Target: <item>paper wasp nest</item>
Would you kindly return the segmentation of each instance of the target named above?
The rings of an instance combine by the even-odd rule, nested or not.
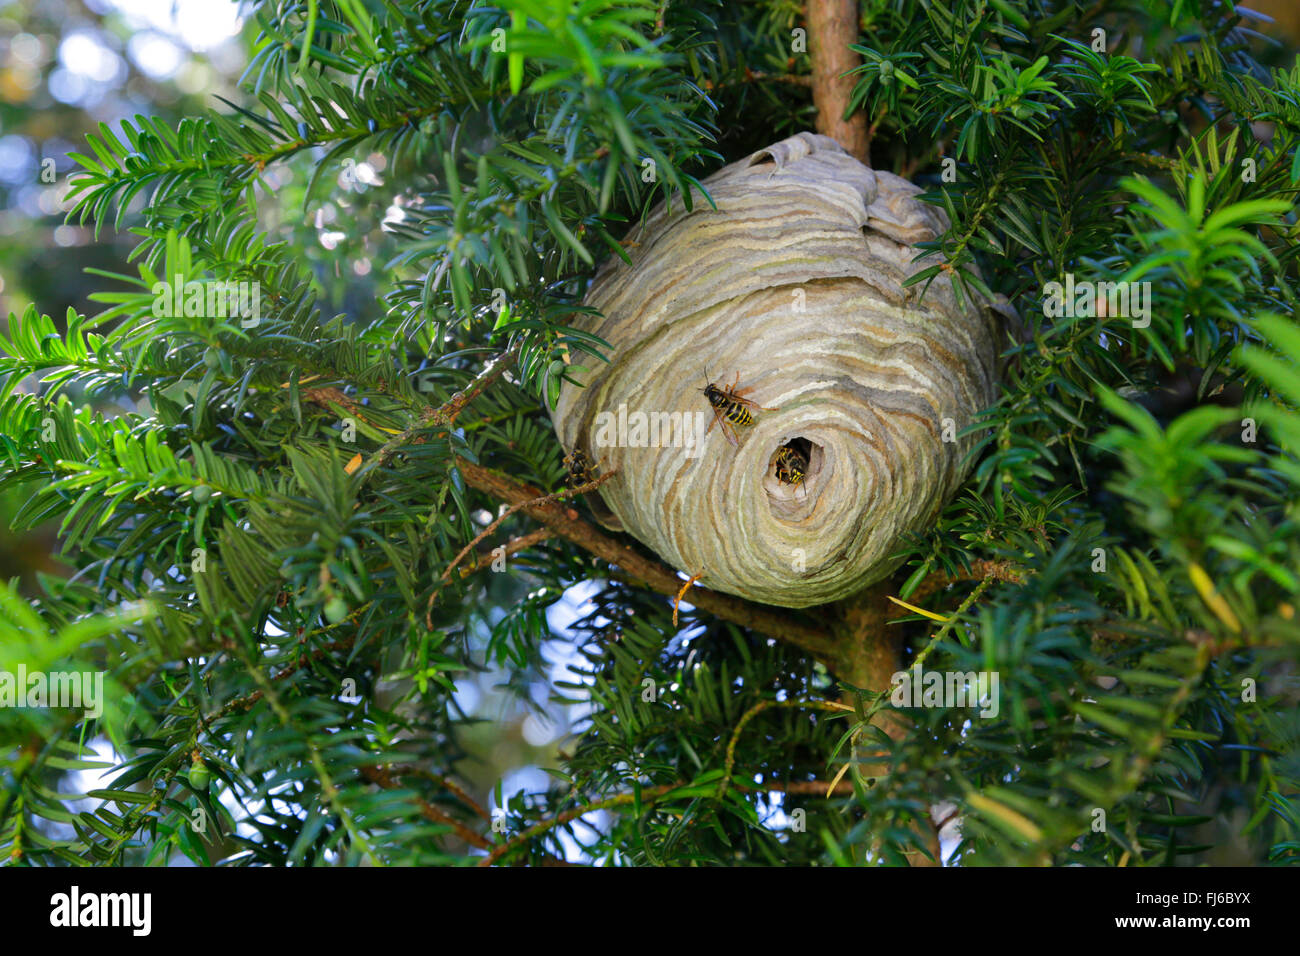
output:
[[[801,132],[703,180],[718,209],[697,195],[693,212],[660,206],[623,241],[632,265],[614,257],[599,270],[585,301],[602,316],[577,316],[574,323],[612,344],[609,365],[585,355],[581,389],[565,383],[553,415],[565,452],[581,449],[601,472],[619,469],[598,491],[623,528],[706,587],[774,605],[805,608],[844,597],[888,575],[901,533],[926,527],[965,475],[959,465],[970,443],[953,437],[996,397],[996,316],[988,306],[960,309],[946,275],[934,281],[919,303],[921,285],[903,289],[903,281],[935,260],[914,263],[913,243],[933,238],[948,228],[943,212],[914,198],[921,190],[900,177],[865,167],[828,137]],[[702,390],[708,382],[745,391],[752,424],[713,424],[714,412]],[[779,469],[782,456],[803,466],[801,483]]]

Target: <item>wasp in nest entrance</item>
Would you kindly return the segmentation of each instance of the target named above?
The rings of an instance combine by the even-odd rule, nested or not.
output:
[[[773,411],[777,409],[764,407],[751,400],[743,397],[753,388],[737,389],[739,371],[730,386],[720,387],[708,379],[708,373],[705,369],[706,386],[701,390],[713,409],[714,418],[705,432],[711,431],[714,423],[719,423],[731,444],[737,447],[739,443],[734,430],[734,426],[751,426],[754,422],[754,410],[765,411]]]
[[[806,438],[797,437],[776,449],[771,458],[769,464],[771,471],[781,486],[786,486],[793,490],[795,497],[806,497],[806,483],[814,456],[814,449],[821,450]]]

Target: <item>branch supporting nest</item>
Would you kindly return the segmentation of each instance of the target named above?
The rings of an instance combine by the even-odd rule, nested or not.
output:
[[[675,597],[683,583],[672,568],[645,555],[580,518],[575,511],[563,507],[556,501],[532,488],[464,459],[457,459],[457,468],[468,485],[512,505],[519,505],[518,510],[603,560],[620,567],[628,576],[660,594]],[[825,662],[835,660],[836,642],[830,633],[777,610],[696,586],[692,599],[693,605],[720,618],[789,643]]]

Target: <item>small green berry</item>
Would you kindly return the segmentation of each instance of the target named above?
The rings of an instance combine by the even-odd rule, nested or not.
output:
[[[192,789],[199,792],[206,792],[210,782],[211,774],[201,757],[194,757],[189,770],[188,777]]]
[[[342,598],[335,596],[330,599],[324,606],[324,614],[327,620],[333,624],[337,624],[347,617],[349,612],[349,608],[347,604]]]

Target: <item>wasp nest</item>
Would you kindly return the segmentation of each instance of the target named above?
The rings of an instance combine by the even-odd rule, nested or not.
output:
[[[961,308],[943,274],[921,295],[921,285],[904,288],[903,281],[936,260],[915,261],[914,243],[934,238],[948,227],[943,213],[915,198],[921,189],[893,174],[870,170],[825,136],[801,133],[724,168],[704,181],[717,209],[697,197],[693,211],[660,205],[623,243],[632,264],[615,257],[600,269],[584,302],[601,314],[578,316],[577,324],[611,344],[610,361],[571,370],[584,387],[564,384],[553,416],[566,452],[581,451],[601,471],[618,470],[599,490],[612,515],[604,523],[626,529],[671,564],[711,588],[768,604],[800,608],[842,598],[888,575],[902,534],[928,525],[965,475],[961,463],[970,443],[955,436],[996,398],[996,315],[986,303]]]

